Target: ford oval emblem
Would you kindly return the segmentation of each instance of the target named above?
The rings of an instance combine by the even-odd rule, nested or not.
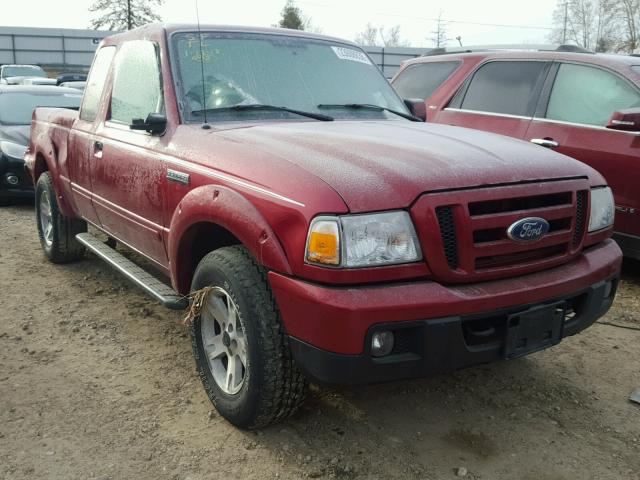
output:
[[[537,217],[529,217],[517,221],[508,227],[507,234],[509,238],[517,242],[524,243],[534,242],[539,240],[549,232],[549,224],[545,219]]]

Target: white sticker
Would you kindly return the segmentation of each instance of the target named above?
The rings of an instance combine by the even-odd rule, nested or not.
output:
[[[349,48],[332,46],[333,51],[334,51],[338,58],[362,63],[369,65],[372,65],[369,59],[363,52]]]

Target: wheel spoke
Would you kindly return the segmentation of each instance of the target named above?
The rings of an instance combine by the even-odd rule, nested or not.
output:
[[[209,343],[205,344],[204,347],[207,357],[211,360],[215,360],[227,352],[223,344],[222,335],[218,335],[209,339]]]
[[[228,312],[228,323],[233,326],[232,327],[232,331],[237,331],[238,323],[238,319],[237,321],[238,314],[237,309],[234,302],[229,298],[228,301],[229,305]]]
[[[234,387],[234,382],[237,382],[236,375],[236,360],[235,356],[229,356],[228,359],[227,369],[226,376],[226,387],[227,391],[232,391]]]
[[[215,295],[209,295],[208,306],[212,315],[218,323],[222,324],[227,322],[228,314],[228,310],[223,300],[219,297]]]

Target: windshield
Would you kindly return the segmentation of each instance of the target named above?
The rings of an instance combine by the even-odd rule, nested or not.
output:
[[[369,118],[405,120],[391,113],[379,110],[344,108],[339,105],[357,103],[372,104],[407,113],[406,107],[377,68],[361,50],[355,47],[323,40],[268,34],[252,34],[221,32],[202,32],[202,53],[197,33],[179,33],[172,36],[177,68],[178,89],[181,93],[181,107],[185,121],[202,121],[205,113],[209,122],[234,120],[283,118],[307,120],[287,112],[264,109],[229,110],[233,105],[264,104],[329,115],[335,118]],[[318,108],[322,104],[332,104],[331,108]],[[204,69],[204,87],[202,80]]]
[[[26,76],[46,77],[47,76],[43,69],[39,67],[35,66],[6,66],[2,68],[2,77],[5,78],[9,77]]]
[[[46,93],[48,94],[16,92],[17,93],[4,93],[0,95],[0,123],[4,124],[19,125],[26,125],[30,124],[33,111],[36,107],[70,107],[77,108],[79,107],[82,96],[68,93],[58,94]]]

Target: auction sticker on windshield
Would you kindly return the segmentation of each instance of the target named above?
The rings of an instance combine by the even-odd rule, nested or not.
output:
[[[370,65],[371,63],[368,57],[362,52],[357,50],[341,47],[332,46],[331,47],[338,57],[339,58],[345,60],[349,60],[367,64]]]

